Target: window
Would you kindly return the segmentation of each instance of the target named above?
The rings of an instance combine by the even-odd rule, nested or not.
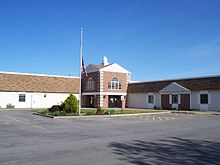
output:
[[[172,104],[178,104],[178,95],[172,95]]]
[[[111,82],[108,82],[108,89],[121,89],[121,84],[118,80],[117,78],[113,78]]]
[[[94,88],[94,80],[93,82],[92,78],[89,78],[86,83],[86,89],[89,90],[93,90]]]
[[[26,95],[24,94],[19,94],[19,102],[25,102],[25,99]]]
[[[208,94],[200,94],[200,104],[208,104]]]
[[[148,95],[148,103],[153,104],[154,102],[154,96],[152,95]]]

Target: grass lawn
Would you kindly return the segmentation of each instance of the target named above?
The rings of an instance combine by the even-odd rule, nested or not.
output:
[[[110,108],[108,109],[101,109],[103,110],[103,114],[106,115],[110,115],[127,114],[131,114],[144,113],[161,112],[162,110],[143,109],[122,109],[116,108],[118,109]],[[37,112],[43,114],[43,115],[58,116],[75,116],[79,114],[70,113],[66,113],[63,111],[51,112],[50,113],[48,109],[40,109],[42,110],[37,110]],[[93,108],[82,108],[81,110],[81,114],[84,115],[88,116],[89,115],[96,115],[96,113],[97,109]]]

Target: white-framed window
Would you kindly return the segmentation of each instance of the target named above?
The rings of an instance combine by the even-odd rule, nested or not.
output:
[[[110,83],[109,81],[108,84],[108,89],[121,89],[121,84],[115,76]]]
[[[148,102],[149,104],[153,104],[154,102],[154,95],[148,95]]]
[[[93,82],[92,78],[89,78],[86,83],[86,89],[89,90],[94,90],[94,80]]]
[[[209,103],[209,99],[208,94],[200,94],[200,104],[208,104]]]
[[[178,95],[172,95],[172,104],[178,104],[179,103],[179,99]]]
[[[26,95],[24,94],[19,94],[19,102],[25,102],[26,100]]]

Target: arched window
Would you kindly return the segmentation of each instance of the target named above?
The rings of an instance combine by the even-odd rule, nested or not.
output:
[[[93,82],[92,78],[89,78],[86,83],[86,89],[89,90],[93,90],[94,88],[94,80]]]
[[[109,81],[108,84],[108,89],[121,89],[121,84],[115,76],[110,83]]]

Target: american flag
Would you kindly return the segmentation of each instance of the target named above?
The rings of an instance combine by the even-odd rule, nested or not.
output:
[[[83,75],[84,73],[87,77],[89,75],[87,74],[84,62],[83,57],[82,59],[82,67]]]

